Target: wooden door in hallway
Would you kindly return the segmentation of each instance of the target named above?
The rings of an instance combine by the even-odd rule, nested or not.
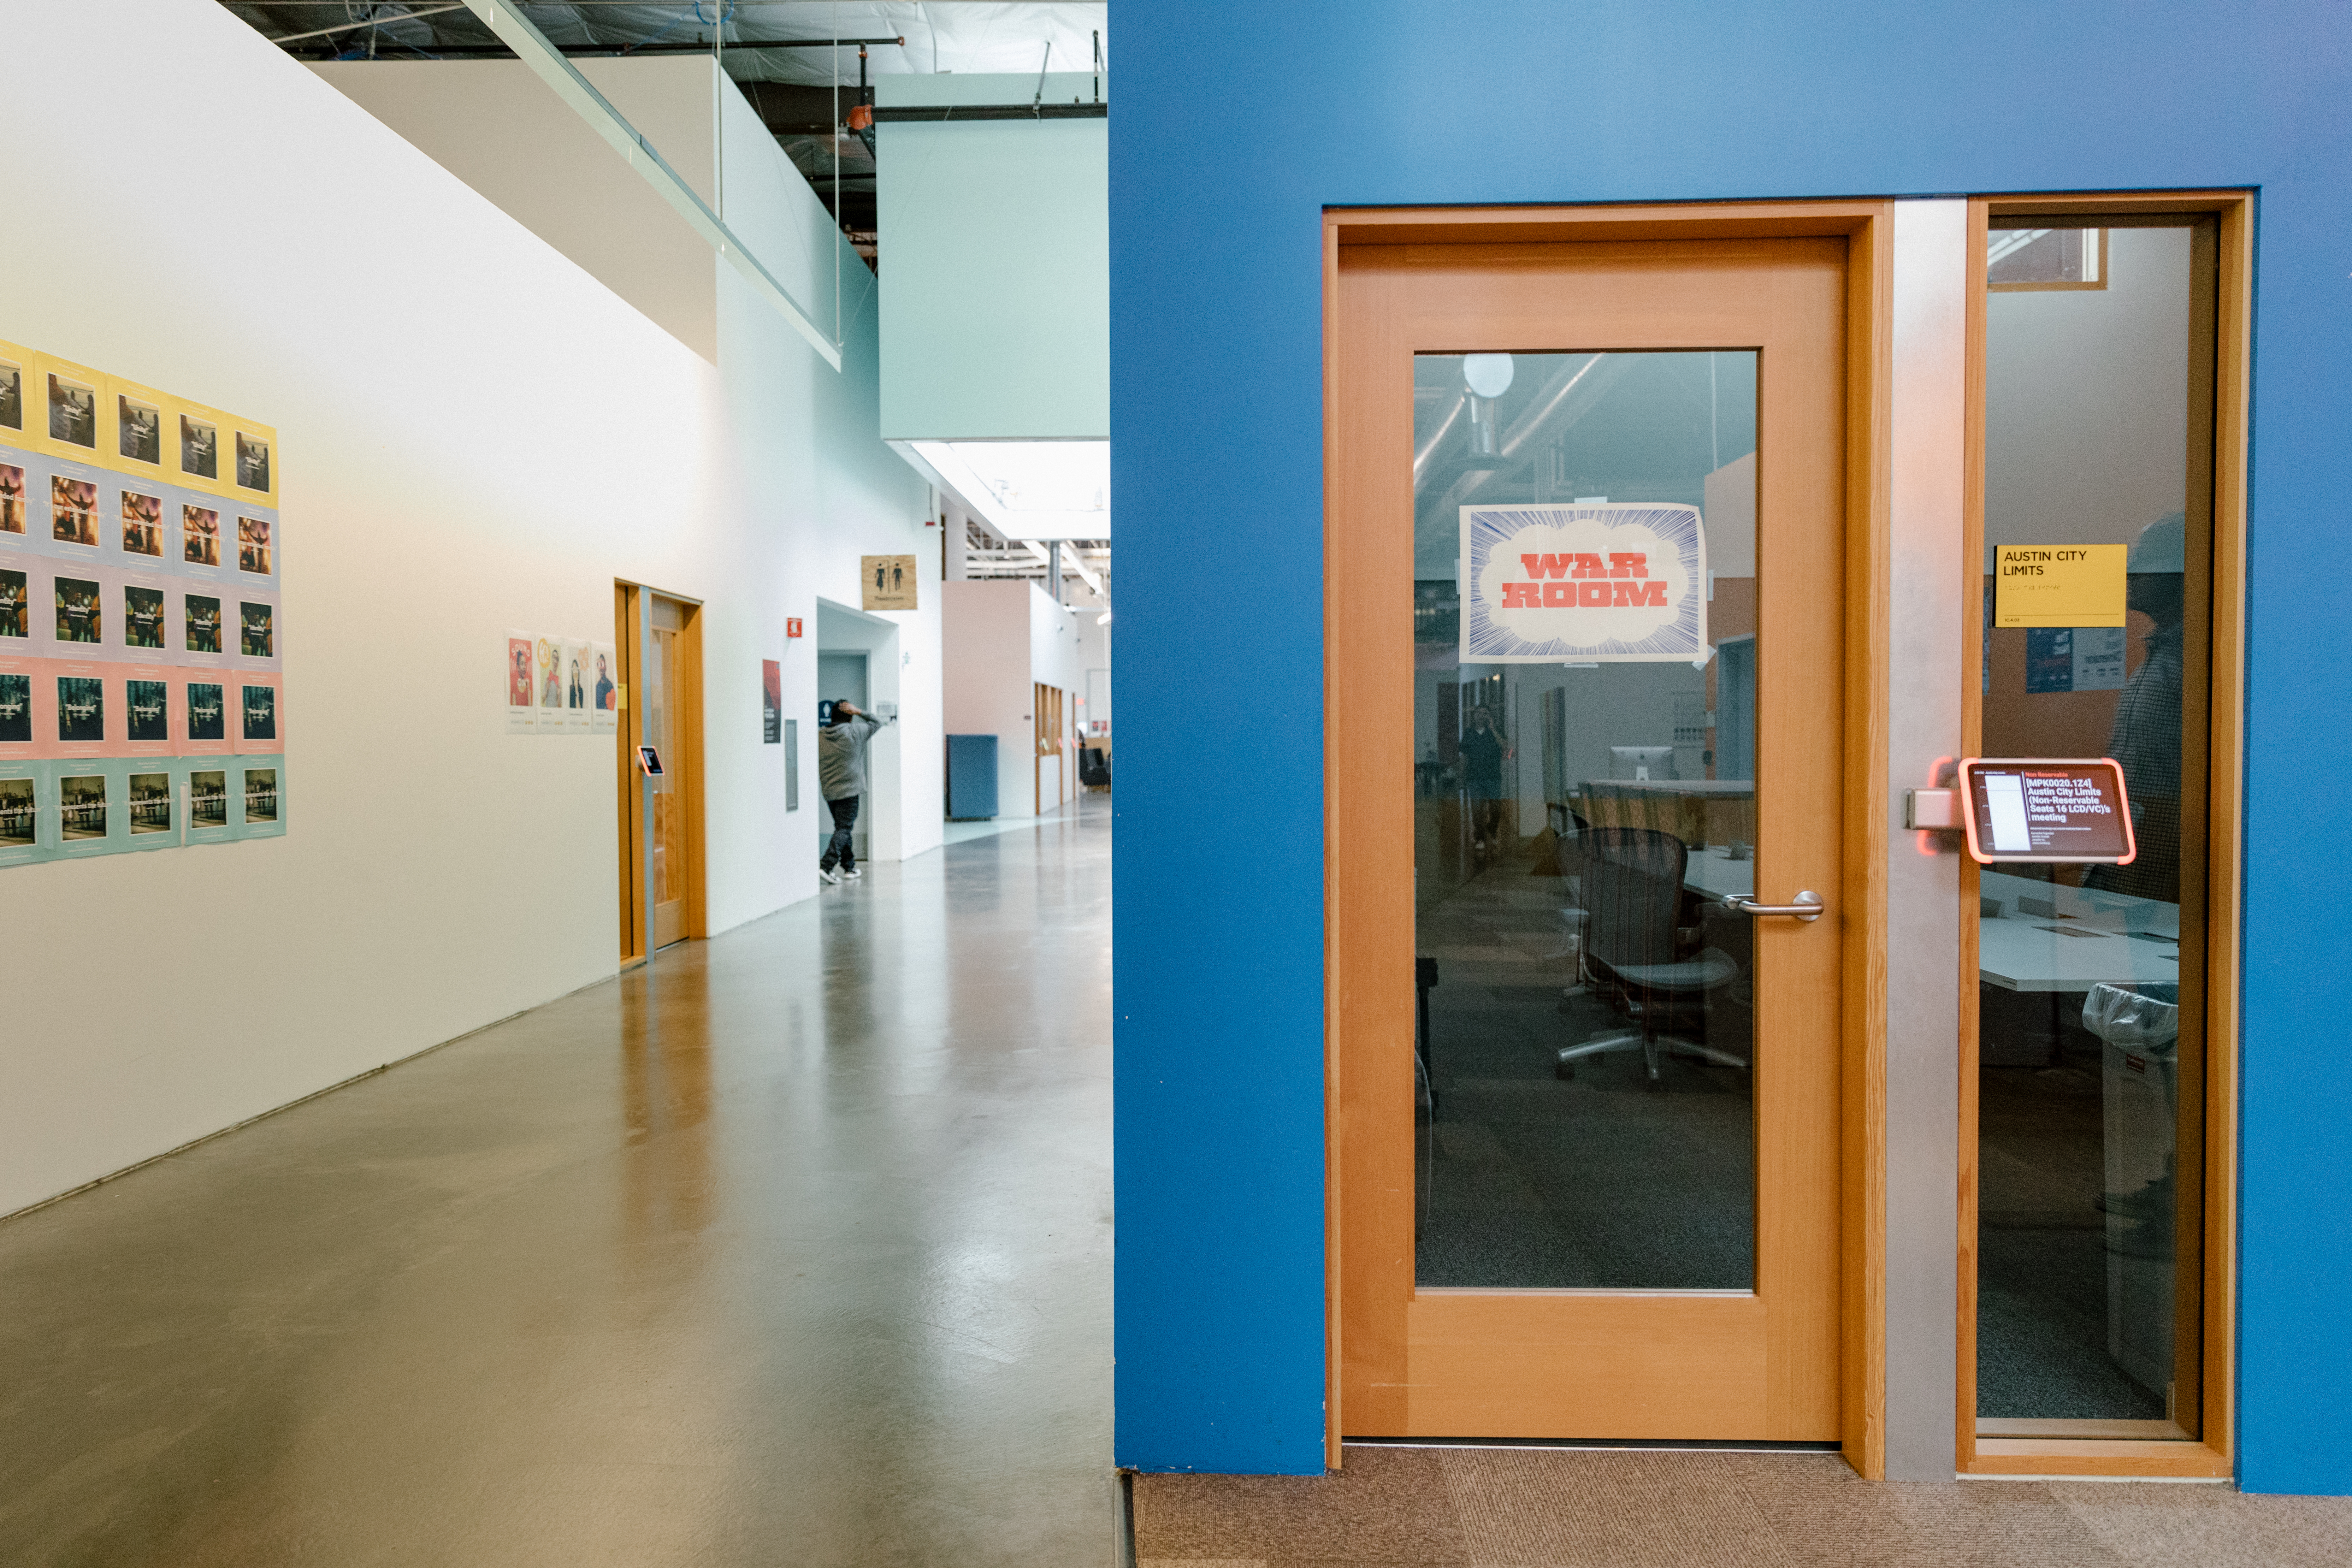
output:
[[[694,602],[624,584],[617,590],[617,613],[626,700],[622,734],[624,956],[629,959],[705,933],[703,859],[700,605]],[[663,769],[656,776],[640,765],[640,748],[650,748]]]
[[[1334,1064],[1339,1431],[1362,1436],[1832,1440],[1841,1435],[1841,951],[1847,240],[1837,238],[1348,246],[1337,251],[1327,619],[1329,1027]],[[1714,643],[1752,633],[1761,714],[1748,776],[1719,775],[1706,721],[1721,700]]]
[[[1033,692],[1033,717],[1034,739],[1034,813],[1040,815],[1061,805],[1067,784],[1064,777],[1066,747],[1063,740],[1064,729],[1063,691],[1045,683],[1034,683]]]

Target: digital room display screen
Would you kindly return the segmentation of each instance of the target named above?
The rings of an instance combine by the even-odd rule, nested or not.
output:
[[[2095,864],[2127,864],[2137,857],[2125,783],[2119,764],[2111,759],[1979,759],[1960,763],[1960,783],[1968,808],[1964,824],[1970,854],[1979,863],[2020,862]]]

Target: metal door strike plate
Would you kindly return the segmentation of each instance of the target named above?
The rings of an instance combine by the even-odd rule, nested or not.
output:
[[[1959,817],[1958,791],[1948,788],[1915,788],[1905,791],[1905,828],[1910,830],[1961,832],[1964,826]]]

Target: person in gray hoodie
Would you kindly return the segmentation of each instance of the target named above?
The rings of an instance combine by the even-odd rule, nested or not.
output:
[[[853,830],[867,784],[866,767],[867,742],[890,720],[877,721],[862,713],[848,700],[837,700],[832,708],[830,723],[819,732],[817,747],[821,789],[835,827],[820,863],[820,878],[830,885],[863,877],[856,863]]]

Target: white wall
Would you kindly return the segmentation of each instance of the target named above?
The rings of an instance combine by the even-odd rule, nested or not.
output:
[[[998,802],[1000,816],[1032,816],[1034,805],[1033,692],[1033,598],[1044,597],[1029,582],[1017,580],[971,580],[943,584],[945,662],[944,703],[946,733],[998,735]]]
[[[0,335],[278,425],[282,447],[289,832],[283,838],[10,868],[9,1026],[0,1033],[0,1213],[21,1206],[612,973],[616,963],[615,806],[609,737],[506,735],[499,679],[507,626],[607,638],[615,576],[704,599],[710,919],[718,930],[813,892],[814,743],[803,744],[803,812],[784,815],[781,749],[759,743],[759,659],[783,657],[788,715],[814,705],[814,638],[785,645],[783,616],[813,616],[818,594],[855,601],[857,552],[919,549],[922,486],[877,440],[872,290],[848,300],[846,370],[836,375],[717,261],[718,368],[209,0],[120,0],[114,5],[0,9],[0,53],[24,63],[0,103],[0,205],[67,233],[135,235],[137,242],[0,248]],[[938,730],[938,613],[903,618],[902,706]],[[831,236],[806,190],[771,216],[775,228]],[[90,112],[84,64],[105,61],[107,111]],[[747,144],[740,178],[784,185]],[[191,178],[188,147],[201,168],[265,172],[261,178]],[[906,784],[939,815],[935,743],[929,781]]]
[[[1995,545],[2042,542],[2130,543],[2147,523],[2184,507],[2189,234],[2185,228],[2109,230],[2108,287],[2101,290],[2000,291],[1988,296],[1985,534],[1989,555]]]
[[[1108,142],[1106,120],[887,122],[877,128],[878,243],[884,258],[883,427],[892,438],[1108,438]],[[884,106],[944,101],[1028,103],[1038,89],[1037,77],[960,75],[886,77],[877,83],[877,101]],[[1044,89],[1058,102],[1092,94],[1091,77],[1055,74]]]
[[[707,359],[718,360],[715,275],[708,245],[677,217],[664,199],[574,112],[549,112],[552,96],[521,60],[398,60],[314,63],[313,70]],[[710,121],[714,67],[707,57],[670,57],[632,60],[585,58],[573,62],[706,202],[717,202]]]

